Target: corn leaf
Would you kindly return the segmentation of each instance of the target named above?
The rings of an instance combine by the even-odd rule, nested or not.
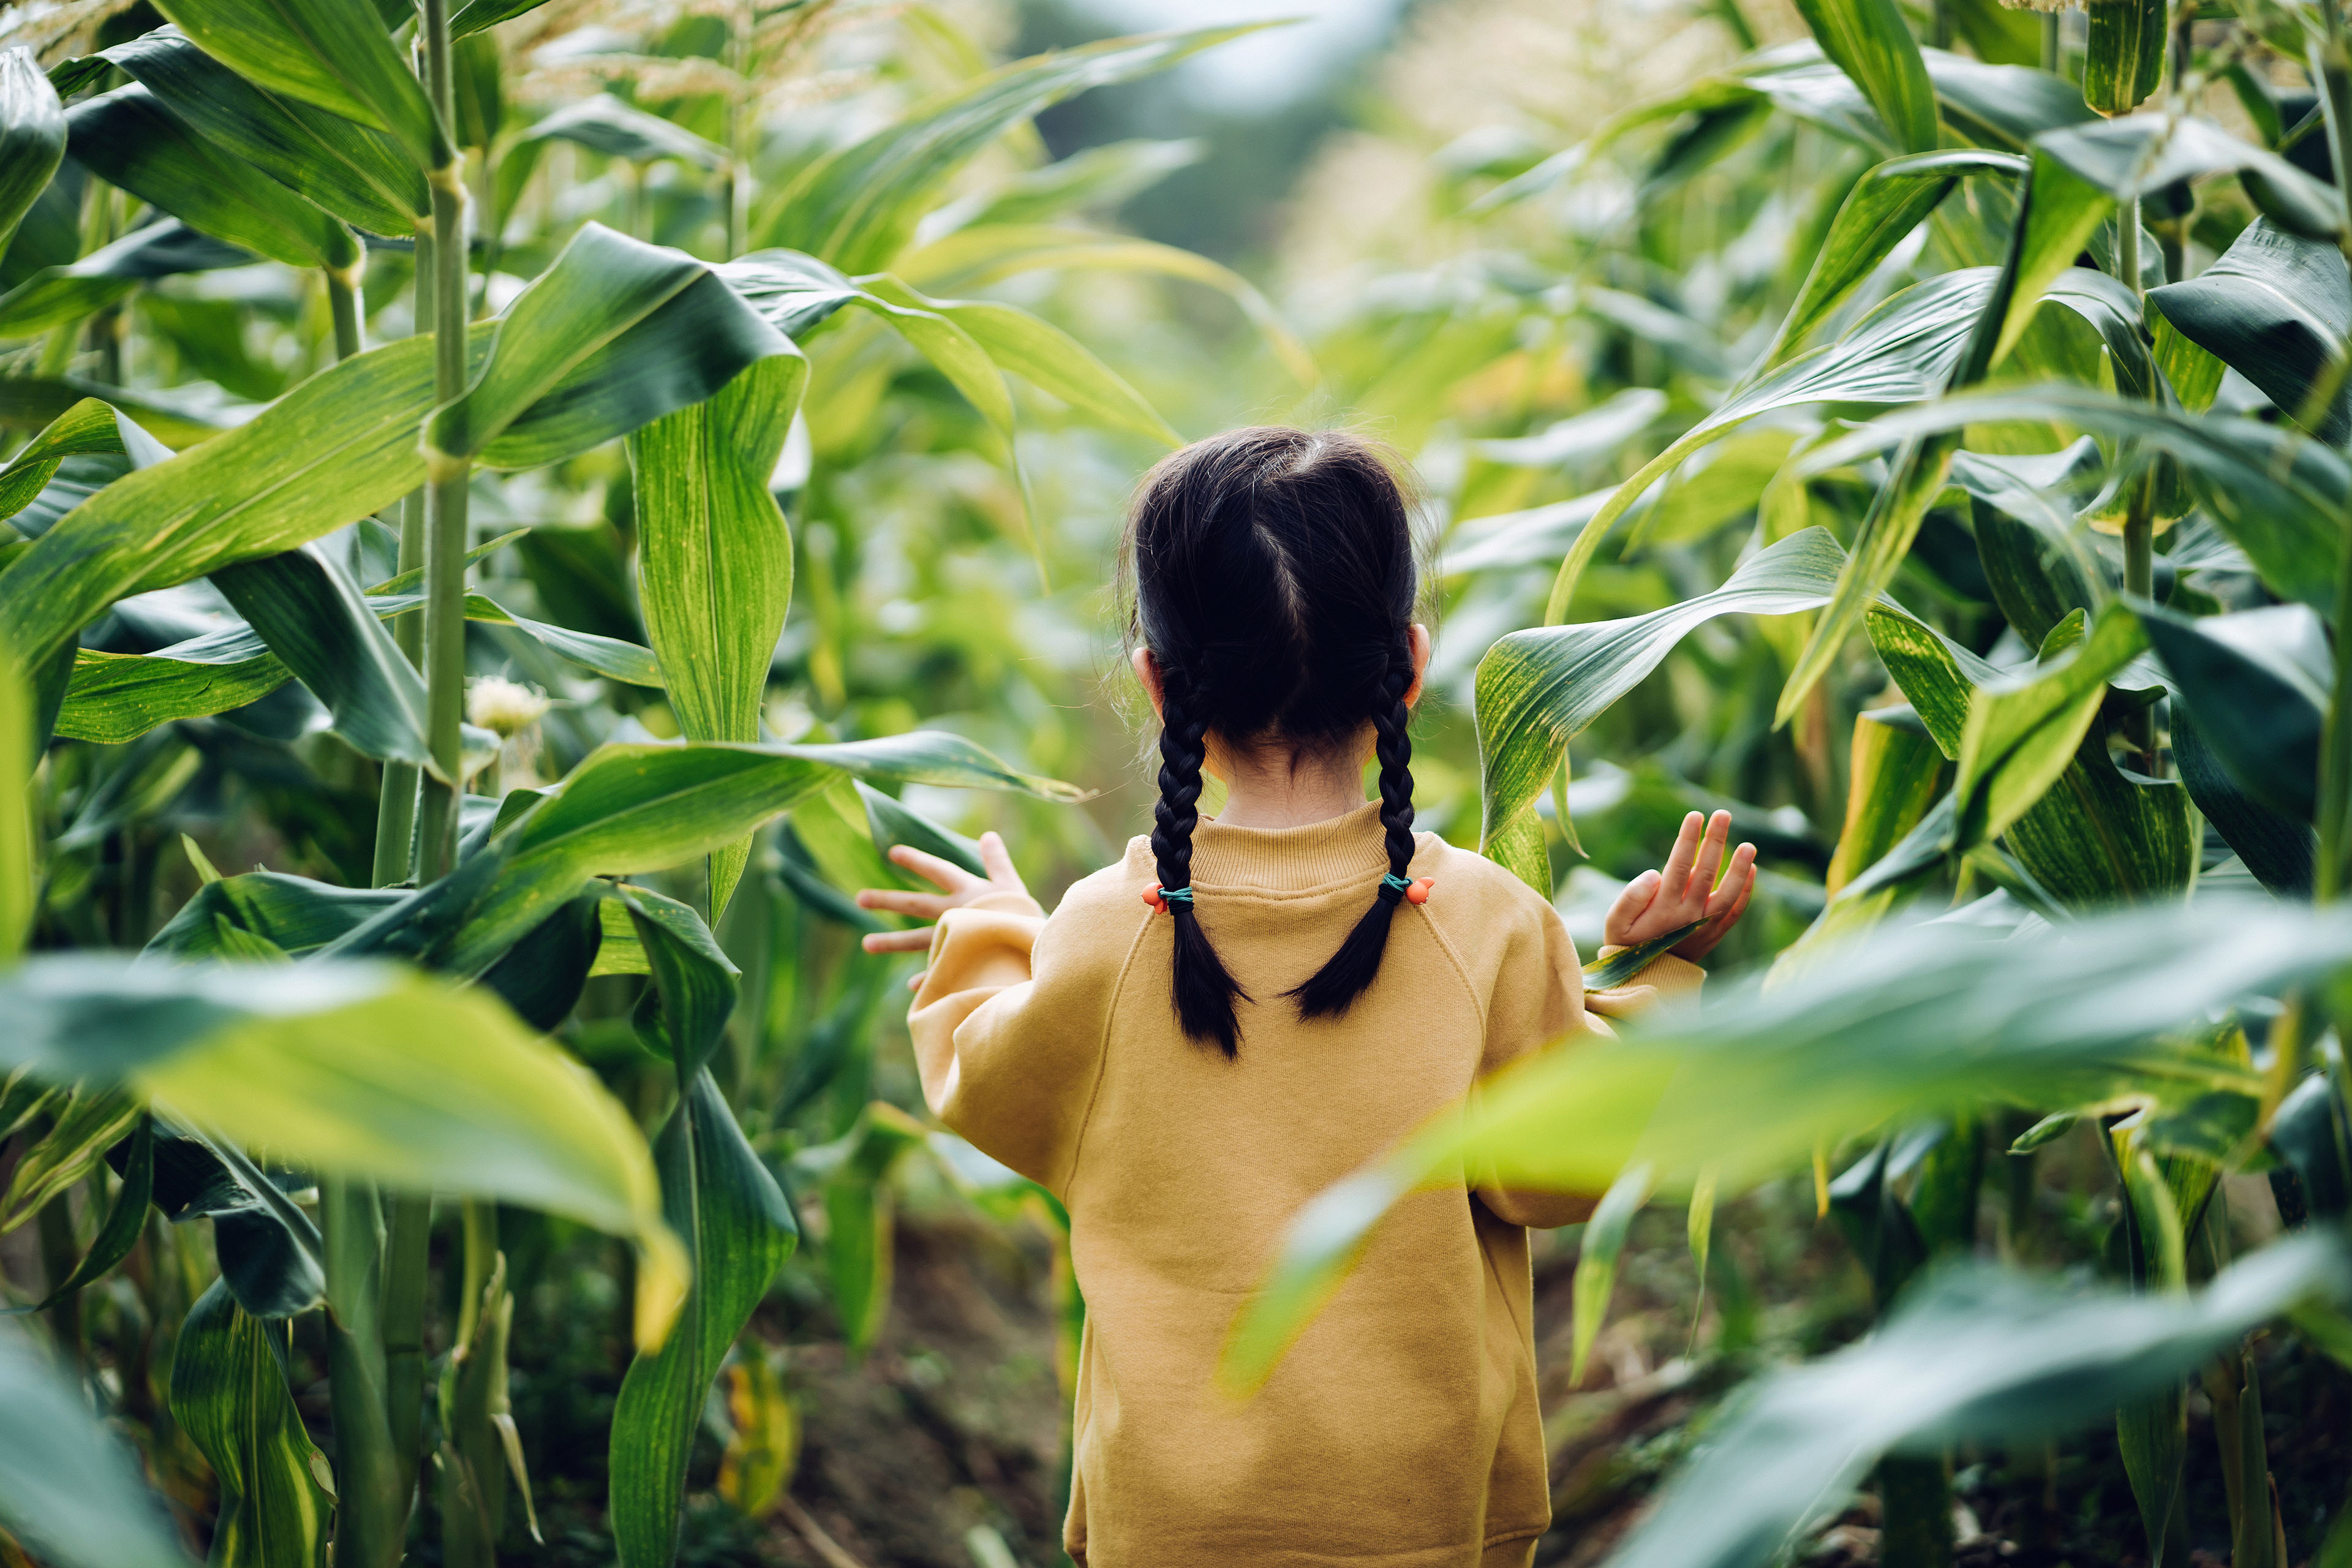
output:
[[[1192,251],[1148,240],[1076,228],[1029,224],[987,224],[952,233],[906,254],[897,271],[913,286],[974,288],[1026,271],[1076,268],[1150,273],[1193,282],[1226,294],[1242,310],[1290,374],[1307,386],[1320,380],[1313,356],[1259,291],[1234,270]]]
[[[2106,683],[2147,646],[2137,617],[2118,605],[2102,613],[2079,645],[2053,658],[2051,647],[2083,636],[2079,611],[2051,636],[2040,667],[2022,676],[1979,688],[1973,693],[1958,757],[1956,838],[1964,847],[1998,837],[2042,795],[2070,764],[2105,697]]]
[[[358,266],[362,253],[355,237],[337,218],[194,132],[166,110],[147,89],[135,83],[83,101],[68,111],[71,156],[100,177],[220,240],[288,264],[347,271]]]
[[[1798,0],[1798,7],[1823,51],[1860,89],[1902,151],[1914,153],[1933,151],[1938,141],[1937,101],[1920,51],[1895,0]]]
[[[1220,1375],[1229,1387],[1255,1386],[1350,1264],[1382,1214],[1408,1193],[1457,1180],[1466,1160],[1505,1185],[1561,1191],[1602,1191],[1633,1163],[1648,1163],[1661,1194],[1686,1193],[1700,1169],[1714,1169],[1727,1192],[1804,1165],[1817,1147],[1892,1122],[1925,1120],[1990,1103],[2089,1104],[2114,1097],[2219,1089],[2259,1093],[2252,1071],[2160,1034],[2236,1001],[2333,973],[2352,961],[2352,914],[2208,898],[2199,902],[2093,916],[2016,943],[1939,925],[1863,932],[1795,982],[1711,1000],[1705,1020],[1673,1016],[1623,1038],[1545,1052],[1489,1082],[1469,1110],[1448,1109],[1389,1157],[1328,1190],[1300,1212],[1271,1276],[1236,1323]]]
[[[189,1310],[178,1336],[172,1363],[170,1406],[173,1418],[205,1456],[221,1485],[220,1510],[208,1564],[223,1568],[307,1568],[320,1557],[333,1504],[328,1463],[308,1436],[287,1383],[285,1329],[246,1315],[217,1280]]]
[[[2352,434],[2352,387],[2347,387],[2344,344],[2352,325],[2352,288],[2336,245],[2286,232],[2263,218],[2243,229],[2223,255],[2194,279],[2149,290],[2148,299],[2164,320],[2189,340],[2253,383],[2284,413],[2329,446],[2341,447]],[[2311,407],[2315,396],[2325,393],[2325,405]]]
[[[49,510],[63,503],[69,510],[72,496],[89,494],[125,473],[169,459],[171,451],[114,408],[98,399],[84,399],[72,406],[21,448],[0,471],[0,521],[13,520],[19,531],[37,536],[56,520]]]
[[[1845,557],[1826,530],[1811,527],[1771,546],[1743,565],[1719,589],[1645,615],[1620,620],[1517,631],[1496,641],[1479,663],[1475,677],[1475,700],[1482,763],[1481,851],[1496,858],[1522,817],[1532,817],[1536,803],[1564,758],[1570,741],[1654,668],[1690,630],[1720,614],[1787,615],[1816,607],[1826,600]]]
[[[1765,362],[1768,368],[1799,347],[1943,201],[1965,176],[1981,174],[2025,175],[2029,164],[2014,155],[1966,150],[1948,150],[1916,153],[1883,162],[1866,172],[1847,194]]]
[[[57,171],[64,154],[68,135],[61,100],[27,48],[19,47],[0,50],[0,254],[4,254],[24,216]]]
[[[0,1328],[0,1524],[62,1568],[192,1568],[163,1503],[145,1484],[139,1460],[120,1436],[96,1418],[82,1390],[26,1334]]]
[[[64,1280],[55,1283],[35,1310],[45,1310],[102,1276],[126,1257],[143,1232],[153,1189],[155,1137],[151,1118],[142,1116],[129,1142],[130,1147],[120,1182],[105,1218],[84,1255]]]
[[[708,397],[757,360],[795,351],[708,267],[682,252],[649,246],[590,222],[500,317],[489,353],[462,395],[434,412],[425,426],[425,442],[435,451],[503,467],[536,466],[637,428],[655,418]]]
[[[424,682],[347,575],[314,549],[306,547],[217,569],[210,578],[287,669],[290,669],[332,715],[336,732],[356,750],[372,758],[430,766]]]
[[[204,234],[175,219],[143,226],[72,263],[40,268],[0,298],[0,338],[33,336],[57,326],[75,322],[127,297],[140,283],[153,279],[244,265],[254,259],[248,252]]]
[[[649,640],[669,679],[668,698],[682,731],[690,741],[756,742],[770,668],[791,599],[793,571],[792,535],[768,485],[805,386],[808,362],[795,350],[758,362],[710,399],[657,419],[629,438],[640,574],[640,605]],[[710,901],[714,915],[725,909],[750,853],[749,837],[720,847],[710,858]]]
[[[1565,614],[1579,579],[1612,524],[1652,486],[1696,450],[1753,417],[1777,409],[1817,402],[1906,404],[1943,388],[1994,285],[1997,268],[1984,268],[1952,271],[1916,284],[1877,308],[1836,342],[1799,356],[1731,396],[1623,482],[1580,532],[1559,570],[1546,610],[1546,621],[1558,622]]]
[[[1808,469],[1832,468],[1916,434],[1960,429],[1970,424],[2023,423],[2066,426],[2110,439],[2135,439],[2156,448],[2183,470],[2205,510],[2246,555],[2275,595],[2331,610],[2342,510],[2352,491],[2352,468],[2340,454],[2294,431],[2247,417],[2189,415],[2087,387],[2053,384],[1965,393],[1881,416],[1855,434],[1818,448],[1804,458]]]
[[[1868,1341],[1815,1363],[1772,1374],[1749,1392],[1716,1428],[1703,1455],[1681,1468],[1612,1560],[1623,1568],[1727,1568],[1770,1559],[1822,1516],[1837,1510],[1879,1456],[1886,1452],[1936,1454],[1950,1445],[2061,1436],[2169,1385],[2254,1328],[2303,1304],[2342,1300],[2348,1286],[2340,1244],[2315,1237],[2264,1250],[2225,1271],[2197,1297],[2078,1291],[2017,1272],[1974,1265],[1937,1273]]]
[[[1571,1285],[1572,1338],[1569,1386],[1580,1386],[1592,1347],[1606,1313],[1631,1222],[1648,1199],[1651,1184],[1646,1167],[1634,1166],[1618,1178],[1602,1195],[1582,1231]]]
[[[407,236],[430,211],[429,193],[420,168],[393,139],[298,99],[256,85],[201,50],[175,26],[163,26],[103,51],[103,57],[148,89],[172,114],[208,142],[236,155],[286,187],[359,229],[389,237]]]
[[[2084,101],[2094,111],[2109,116],[2129,114],[2153,91],[2161,77],[2168,42],[2168,0],[2089,0],[2082,80]],[[2160,1551],[2160,1541],[2151,1550]]]
[[[1067,404],[1077,414],[1104,427],[1129,431],[1172,447],[1181,441],[1173,429],[1140,394],[1079,342],[1056,327],[1016,307],[992,301],[934,301],[917,295],[913,301],[954,321],[1001,370],[1015,374]]]
[[[2307,823],[2273,810],[2249,793],[2212,753],[2186,703],[2176,703],[2168,721],[2172,748],[2181,782],[2198,808],[2263,886],[2283,896],[2309,898],[2315,884],[2317,837]]]
[[[56,420],[79,402],[94,397],[135,416],[143,428],[171,449],[181,450],[221,434],[250,409],[223,408],[210,405],[200,406],[191,397],[171,391],[143,391],[110,386],[76,374],[50,376],[32,375],[0,378],[0,427],[37,431]]]
[[[2232,615],[2193,619],[2141,601],[2131,605],[2193,720],[2200,740],[2240,789],[2273,812],[2306,824],[2315,816],[2320,741],[2333,675],[2326,630],[2315,614],[2304,605],[2283,605]]]
[[[705,1404],[722,1362],[798,1240],[797,1222],[783,1192],[746,1141],[708,1068],[737,1000],[737,973],[691,909],[634,889],[621,895],[644,947],[659,1009],[646,1043],[669,1056],[678,1074],[680,1100],[656,1143],[667,1216],[690,1249],[694,1281],[676,1331],[656,1352],[641,1352],[627,1370],[614,1410],[611,1438],[611,1516],[617,1554],[625,1568],[667,1568],[675,1557],[688,1464]]]
[[[16,1025],[0,1048],[0,1070],[24,1067],[44,1079],[125,1083],[178,1120],[314,1168],[409,1190],[490,1197],[542,1207],[637,1241],[648,1255],[638,1319],[641,1337],[657,1342],[680,1284],[676,1241],[662,1226],[651,1158],[626,1111],[561,1051],[523,1029],[496,1000],[383,966],[344,963],[135,965],[118,959],[78,955],[30,960],[0,978],[0,997]]]
[[[168,0],[157,8],[202,50],[260,88],[392,135],[420,168],[438,163],[446,139],[416,74],[411,71],[369,0]]]
[[[730,162],[725,149],[672,121],[649,113],[607,93],[598,93],[548,113],[523,133],[523,140],[563,140],[602,154],[641,163],[665,158],[677,159],[713,171]]]
[[[1111,39],[1019,60],[922,104],[872,135],[813,161],[775,199],[772,214],[759,231],[761,244],[805,251],[854,274],[889,267],[947,184],[966,163],[1012,126],[1078,92],[1150,73],[1256,27],[1253,25]]]
[[[2037,23],[2033,61],[2017,60],[1995,63],[1980,48],[1976,58],[1937,48],[1922,48],[1921,54],[1948,126],[1979,146],[2027,153],[2037,136],[2047,131],[2088,121],[2094,117],[2073,82],[2038,68],[2039,42]],[[2014,21],[2032,20],[1980,0],[1964,0],[1969,6]]]

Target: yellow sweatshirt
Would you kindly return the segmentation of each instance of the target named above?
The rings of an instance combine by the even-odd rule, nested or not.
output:
[[[1375,802],[1348,816],[1301,828],[1257,831],[1201,822],[1192,859],[1199,918],[1244,992],[1237,1061],[1183,1036],[1171,1011],[1170,922],[1140,900],[1159,878],[1147,839],[1134,839],[1122,861],[1076,884],[1050,920],[1025,896],[991,894],[941,921],[909,1019],[926,1097],[937,1115],[978,1147],[1055,1193],[1068,1208],[1075,1269],[1087,1306],[1076,1400],[1076,1468],[1065,1545],[1086,1568],[1298,1568],[1360,1560],[1394,1568],[1478,1568],[1527,1563],[1550,1516],[1534,1359],[1527,1227],[1580,1220],[1590,1199],[1458,1187],[1411,1197],[1377,1229],[1362,1260],[1254,1399],[1236,1401],[1211,1386],[1223,1338],[1303,1205],[1517,1058],[1696,978],[1695,966],[1664,957],[1620,991],[1585,995],[1572,940],[1544,900],[1496,864],[1420,834],[1411,871],[1436,879],[1428,902],[1398,908],[1378,979],[1341,1019],[1303,1023],[1282,994],[1321,966],[1371,901],[1387,860]]]

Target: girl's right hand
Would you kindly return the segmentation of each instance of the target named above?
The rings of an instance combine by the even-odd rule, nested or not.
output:
[[[1743,915],[1755,884],[1755,847],[1743,842],[1723,867],[1731,820],[1729,812],[1717,811],[1710,820],[1695,811],[1686,816],[1664,870],[1645,872],[1630,882],[1608,912],[1603,941],[1612,946],[1634,947],[1696,922],[1698,927],[1670,951],[1694,962],[1711,950]]]
[[[988,875],[984,879],[949,861],[905,845],[894,846],[887,854],[891,862],[939,886],[941,895],[883,889],[866,889],[855,894],[859,908],[894,913],[934,923],[948,910],[967,905],[985,895],[1007,891],[1027,894],[1001,836],[989,830],[979,840],[981,858]],[[861,941],[865,951],[877,953],[929,951],[932,938],[932,925],[929,924],[912,929],[868,933]],[[923,976],[919,973],[909,981],[909,989],[919,988]]]

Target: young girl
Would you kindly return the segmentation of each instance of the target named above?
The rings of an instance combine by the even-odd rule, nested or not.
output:
[[[1253,1399],[1234,1401],[1211,1386],[1221,1342],[1304,1203],[1383,1152],[1496,1068],[1699,976],[1693,964],[1741,915],[1753,882],[1753,847],[1741,845],[1718,887],[1729,816],[1686,819],[1664,872],[1643,873],[1610,911],[1607,941],[1623,946],[1706,922],[1620,990],[1587,994],[1570,937],[1547,902],[1499,866],[1413,830],[1408,721],[1428,658],[1408,508],[1396,479],[1370,447],[1343,434],[1251,427],[1205,440],[1167,458],[1143,481],[1124,548],[1133,574],[1132,660],[1162,724],[1156,827],[1117,864],[1076,884],[1049,919],[1028,896],[999,837],[982,837],[987,880],[903,847],[892,858],[941,886],[942,896],[867,889],[860,905],[938,921],[935,928],[866,937],[869,952],[929,950],[909,1019],[927,1101],[950,1128],[1063,1200],[1087,1312],[1076,1401],[1076,1465],[1065,1545],[1087,1568],[1379,1563],[1392,1568],[1521,1568],[1549,1521],[1549,1489],[1537,1392],[1527,1230],[1584,1218],[1590,1199],[1465,1185],[1408,1199],[1376,1230],[1361,1261]],[[1220,816],[1198,816],[1204,770],[1229,785]],[[1366,755],[1380,759],[1380,800],[1362,799]]]

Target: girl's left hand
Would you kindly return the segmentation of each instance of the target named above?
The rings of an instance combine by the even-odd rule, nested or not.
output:
[[[1738,921],[1747,907],[1755,884],[1755,847],[1746,842],[1738,847],[1718,883],[1731,822],[1729,812],[1719,811],[1708,821],[1695,810],[1685,819],[1664,871],[1645,872],[1629,883],[1607,913],[1603,941],[1613,946],[1637,946],[1699,921],[1699,928],[1670,950],[1678,956],[1696,961],[1710,951]]]
[[[947,860],[904,845],[893,846],[887,857],[893,863],[934,883],[943,890],[939,895],[885,889],[863,889],[855,895],[859,908],[886,911],[934,923],[948,910],[965,906],[982,896],[1007,891],[1025,894],[1026,890],[1000,835],[992,831],[983,834],[978,844],[987,878],[977,877]],[[861,940],[866,952],[925,952],[934,937],[930,924],[912,929],[869,933]],[[908,982],[909,989],[919,988],[924,975],[918,973]]]

